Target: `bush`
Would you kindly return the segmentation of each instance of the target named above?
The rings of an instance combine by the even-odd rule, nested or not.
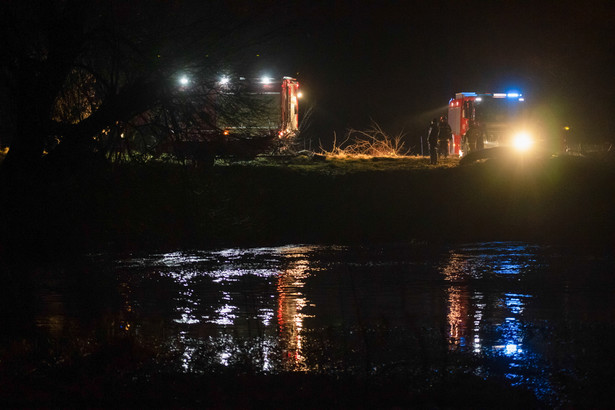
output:
[[[408,150],[404,150],[404,144],[402,140],[405,134],[401,133],[391,138],[377,123],[373,122],[371,128],[363,131],[352,129],[348,130],[346,139],[338,146],[336,136],[335,136],[332,149],[328,152],[321,146],[322,153],[328,156],[337,157],[359,157],[363,156],[372,157],[395,157],[407,155]]]

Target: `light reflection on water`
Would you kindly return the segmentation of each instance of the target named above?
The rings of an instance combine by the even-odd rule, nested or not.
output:
[[[159,275],[172,279],[179,285],[176,310],[179,315],[172,320],[179,324],[191,326],[190,334],[199,334],[210,325],[216,325],[213,334],[226,335],[233,333],[254,335],[253,329],[257,329],[256,336],[278,341],[284,369],[309,370],[303,347],[306,330],[304,323],[306,319],[316,319],[317,306],[310,302],[305,286],[310,277],[320,270],[319,260],[309,260],[320,247],[297,247],[289,246],[279,248],[229,249],[215,252],[185,255],[177,252],[163,255],[151,262],[151,266],[163,266],[171,270],[159,269]],[[536,268],[535,249],[527,244],[490,244],[451,251],[441,271],[446,284],[449,349],[479,354],[497,354],[521,360],[524,350],[524,334],[521,324],[524,305],[532,295],[508,292],[505,287],[500,290],[490,289],[488,298],[480,287],[472,286],[473,281],[505,277],[503,284],[526,271]],[[273,294],[250,294],[242,280],[249,277],[261,278],[266,282],[264,290]],[[194,291],[201,286],[204,278],[209,278],[218,290],[215,298],[194,296]],[[387,268],[389,261],[371,259],[366,262],[348,261],[355,266],[370,265],[374,271]],[[232,351],[220,353],[220,364],[228,365]],[[490,334],[487,341],[484,336],[485,330]],[[396,316],[401,312],[390,312],[390,316]],[[269,357],[271,352],[260,352]],[[378,302],[378,296],[374,294],[373,299]],[[274,315],[277,327],[273,328]]]
[[[469,348],[476,353],[487,351],[501,352],[507,356],[520,355],[523,351],[523,332],[519,325],[526,300],[533,296],[529,294],[509,293],[506,285],[513,281],[520,280],[519,276],[536,268],[535,249],[525,245],[512,246],[508,244],[494,249],[480,248],[480,253],[470,253],[462,254],[455,251],[450,252],[450,258],[442,270],[445,280],[451,284],[447,289],[448,297],[449,342],[451,349]],[[490,296],[493,300],[489,307],[496,329],[501,336],[496,345],[483,346],[481,342],[481,330],[490,324],[484,322],[484,315],[486,306],[484,293],[478,285],[479,280],[491,280],[501,277],[496,288],[490,287]],[[465,249],[466,252],[473,249]]]
[[[538,248],[524,244],[487,244],[479,248],[466,248],[463,253],[451,251],[449,260],[442,269],[445,280],[451,284],[447,289],[448,297],[449,349],[454,350],[470,351],[478,355],[507,358],[508,372],[504,375],[516,385],[523,384],[533,387],[538,396],[548,395],[553,390],[548,379],[539,376],[545,372],[546,360],[526,347],[526,332],[524,328],[524,309],[534,296],[529,293],[518,293],[509,291],[516,288],[516,284],[541,267],[536,254]]]
[[[308,300],[302,292],[305,285],[305,280],[308,276],[309,261],[305,259],[299,259],[293,261],[285,270],[278,275],[276,288],[278,301],[277,320],[280,337],[284,344],[284,353],[290,368],[305,369],[305,358],[302,352],[303,324],[304,318],[310,316],[305,314],[303,310],[309,304]],[[292,254],[298,250],[287,249],[282,253]]]
[[[555,322],[563,305],[571,318],[577,309],[580,317],[590,317],[595,313],[588,301],[585,306],[569,306],[570,297],[591,297],[592,293],[571,293],[569,280],[558,272],[552,273],[552,266],[561,256],[551,255],[543,248],[523,243],[482,243],[455,247],[436,256],[417,256],[410,246],[356,247],[295,246],[158,254],[116,261],[124,307],[105,326],[118,326],[136,337],[151,340],[176,354],[182,371],[207,371],[209,365],[230,366],[245,365],[256,371],[272,372],[282,370],[313,371],[345,371],[352,369],[373,372],[421,363],[422,358],[434,354],[441,343],[448,352],[503,361],[503,375],[513,383],[529,386],[540,394],[550,395],[548,340],[540,340],[536,331],[543,322]],[[70,321],[60,295],[48,295],[48,309],[39,319],[39,326],[48,328],[51,335],[61,334]],[[612,279],[607,279],[601,287],[614,291]]]
[[[123,266],[142,268],[146,266],[155,271],[159,279],[171,279],[178,294],[173,298],[176,314],[172,321],[181,326],[179,339],[174,348],[181,352],[182,368],[187,371],[193,368],[191,361],[199,346],[203,345],[201,335],[206,334],[214,338],[213,343],[222,347],[216,356],[220,365],[227,366],[239,360],[236,356],[246,354],[245,349],[238,347],[238,337],[258,338],[259,342],[254,344],[262,349],[256,354],[263,358],[260,362],[260,370],[267,371],[274,368],[270,357],[274,354],[272,345],[277,344],[283,368],[290,370],[306,370],[305,359],[302,352],[303,324],[304,319],[311,316],[303,310],[311,304],[302,291],[311,265],[305,254],[313,251],[315,247],[298,247],[290,246],[277,248],[233,249],[185,255],[177,252],[152,257],[146,260],[122,261]]]

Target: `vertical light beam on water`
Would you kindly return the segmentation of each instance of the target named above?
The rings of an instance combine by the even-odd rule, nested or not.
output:
[[[288,268],[278,275],[277,284],[277,290],[278,306],[277,317],[279,330],[283,347],[283,352],[289,369],[296,370],[304,370],[306,359],[303,354],[303,321],[307,315],[302,311],[309,303],[302,291],[305,284],[305,280],[308,276],[309,261],[305,259],[300,259],[292,261]]]

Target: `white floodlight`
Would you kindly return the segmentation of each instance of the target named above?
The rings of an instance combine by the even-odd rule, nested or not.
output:
[[[516,134],[515,134],[512,141],[513,145],[514,148],[520,151],[526,151],[531,148],[532,144],[533,146],[533,141],[530,135],[526,132],[521,132]]]
[[[189,84],[189,78],[185,75],[184,75],[180,77],[179,82],[182,86],[185,86]]]

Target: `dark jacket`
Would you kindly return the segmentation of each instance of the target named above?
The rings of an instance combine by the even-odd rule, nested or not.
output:
[[[439,135],[439,128],[437,123],[432,123],[430,126],[428,133],[428,137],[427,139],[430,146],[430,147],[434,147],[437,146]]]
[[[452,131],[450,125],[445,121],[439,123],[439,139],[442,141],[448,140],[452,139]]]
[[[477,145],[480,138],[482,141],[482,133],[479,127],[475,125],[471,125],[464,135],[464,139],[467,144],[470,151],[473,151],[478,149]]]

